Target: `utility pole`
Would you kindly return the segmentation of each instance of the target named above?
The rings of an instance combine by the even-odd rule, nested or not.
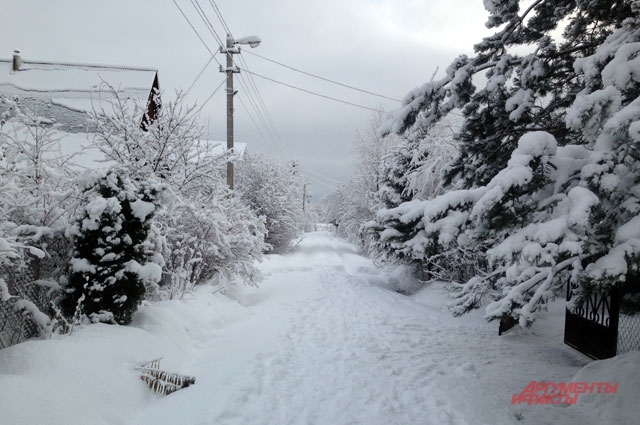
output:
[[[305,212],[307,192],[307,183],[304,183],[303,186],[303,197],[302,208],[303,212]]]
[[[229,34],[227,34],[226,41],[226,48],[221,47],[220,52],[226,55],[226,69],[220,68],[220,72],[226,72],[226,86],[227,96],[226,103],[227,115],[226,119],[227,131],[226,137],[227,145],[227,149],[231,155],[234,150],[234,109],[233,102],[235,93],[233,85],[233,73],[240,73],[240,69],[234,65],[233,54],[240,54],[240,49],[239,44],[249,44],[252,48],[259,45],[261,41],[259,37],[251,36],[236,40]],[[232,191],[234,187],[234,166],[231,158],[227,163],[227,184]]]
[[[221,53],[226,53],[226,89],[227,93],[226,102],[227,113],[226,120],[227,131],[226,134],[227,150],[232,154],[234,147],[234,108],[233,103],[234,97],[233,78],[233,74],[240,71],[234,66],[233,59],[233,53],[239,53],[239,50],[235,47],[233,38],[229,35],[227,35],[226,42],[226,50],[223,52],[221,48]],[[227,183],[230,189],[234,190],[234,167],[233,163],[230,159],[227,163]]]

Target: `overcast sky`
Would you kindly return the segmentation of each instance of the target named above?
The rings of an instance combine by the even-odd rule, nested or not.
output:
[[[489,33],[484,27],[487,15],[480,0],[215,0],[235,38],[257,34],[263,41],[253,52],[314,74],[394,98],[401,98],[410,90],[427,81],[439,66],[439,76],[458,53],[471,53],[473,44]],[[9,58],[14,48],[21,49],[24,59],[143,66],[158,68],[161,87],[170,97],[176,89],[188,89],[211,56],[171,0],[1,0],[2,32],[0,39],[0,57]],[[237,81],[235,140],[248,143],[250,151],[268,153],[274,157],[295,158],[301,163],[316,198],[331,192],[330,181],[313,174],[318,173],[340,181],[347,180],[351,173],[357,129],[366,129],[373,112],[310,95],[254,76],[255,82],[277,133],[278,147],[253,108],[248,92]],[[394,109],[399,103],[364,94],[303,75],[243,52],[249,70],[289,84],[372,108]],[[225,96],[221,88],[202,109],[202,122],[210,128],[210,139],[225,140]],[[188,101],[202,104],[225,78],[213,61],[189,92]],[[176,0],[211,49],[216,52],[218,45],[197,14],[191,0]],[[219,35],[223,37],[225,32],[215,14],[210,0],[198,0]],[[250,115],[243,109],[240,99],[247,105]],[[251,84],[244,73],[241,82]],[[250,114],[261,128],[256,130]],[[224,57],[217,54],[218,60],[224,64]]]

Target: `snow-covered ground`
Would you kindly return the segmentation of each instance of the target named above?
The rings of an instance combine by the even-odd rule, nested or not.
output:
[[[269,256],[260,266],[266,277],[259,288],[238,287],[226,295],[212,293],[215,288],[203,287],[185,299],[143,305],[130,327],[92,325],[78,329],[70,336],[58,336],[48,341],[31,341],[0,351],[0,425],[197,424],[475,424],[637,424],[637,401],[640,395],[640,353],[635,352],[606,361],[594,362],[562,344],[563,303],[553,304],[550,313],[528,332],[517,331],[499,338],[496,323],[485,323],[480,311],[455,319],[445,310],[446,294],[442,285],[434,284],[409,298],[386,289],[387,274],[356,253],[355,248],[326,232],[308,233],[292,254]],[[531,381],[564,382],[575,378],[581,382],[619,382],[616,395],[581,398],[576,406],[511,404],[513,394],[519,394]],[[161,368],[197,377],[196,384],[165,397],[152,394],[140,379],[136,365],[160,357]]]

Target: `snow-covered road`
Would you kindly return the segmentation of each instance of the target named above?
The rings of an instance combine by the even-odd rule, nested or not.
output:
[[[203,285],[183,299],[144,304],[136,314],[131,326],[96,325],[82,326],[71,335],[56,335],[50,340],[32,340],[0,351],[0,424],[14,425],[384,425],[456,425],[637,423],[637,398],[640,393],[639,352],[582,367],[590,361],[562,343],[564,303],[560,299],[532,329],[497,337],[497,324],[484,321],[481,309],[455,319],[446,309],[447,294],[442,284],[433,284],[410,297],[387,290],[389,274],[357,254],[354,247],[325,232],[308,233],[292,254],[270,256],[259,266],[266,277],[259,288],[235,287],[233,294],[212,294],[216,287]],[[531,381],[566,382],[575,376],[581,381],[620,382],[619,392],[605,405],[579,402],[577,406],[511,405],[512,395],[521,392]],[[165,397],[151,393],[140,379],[139,364],[162,356],[161,369],[197,377],[196,384]]]
[[[515,420],[511,397],[533,379],[565,379],[584,359],[561,346],[561,338],[538,347],[511,337],[506,341],[497,337],[495,324],[487,324],[477,318],[454,319],[443,309],[444,293],[434,290],[424,297],[405,297],[383,288],[385,275],[368,260],[358,255],[353,247],[327,233],[308,234],[293,254],[271,257],[261,266],[266,276],[259,290],[242,292],[235,295],[252,312],[240,321],[201,335],[202,344],[189,355],[193,361],[185,368],[199,379],[196,386],[156,401],[140,414],[134,424],[411,424],[511,424]],[[541,363],[556,362],[547,376],[539,376]]]

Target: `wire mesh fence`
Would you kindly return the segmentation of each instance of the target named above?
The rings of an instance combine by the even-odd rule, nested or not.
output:
[[[617,353],[618,355],[635,350],[640,350],[640,288],[636,282],[632,281],[624,285],[621,296],[617,346]]]
[[[39,333],[37,326],[33,321],[28,313],[23,310],[17,308],[18,301],[21,299],[33,300],[38,298],[38,288],[31,284],[35,280],[34,273],[38,270],[29,266],[19,269],[12,269],[8,267],[0,267],[0,273],[4,278],[10,293],[13,297],[6,301],[0,301],[0,349],[17,344],[31,338],[37,337]]]
[[[618,331],[617,352],[618,355],[626,353],[635,350],[640,350],[640,312],[634,315],[620,314]]]
[[[0,349],[40,336],[41,330],[27,310],[20,308],[20,300],[25,300],[31,303],[41,312],[50,317],[54,316],[52,302],[59,293],[56,287],[56,281],[66,268],[71,243],[61,233],[42,237],[41,243],[48,248],[48,255],[41,259],[33,256],[25,258],[24,264],[11,266],[7,265],[0,266],[0,273],[6,284],[11,298],[6,301],[0,301]],[[46,280],[50,285],[43,284]]]

